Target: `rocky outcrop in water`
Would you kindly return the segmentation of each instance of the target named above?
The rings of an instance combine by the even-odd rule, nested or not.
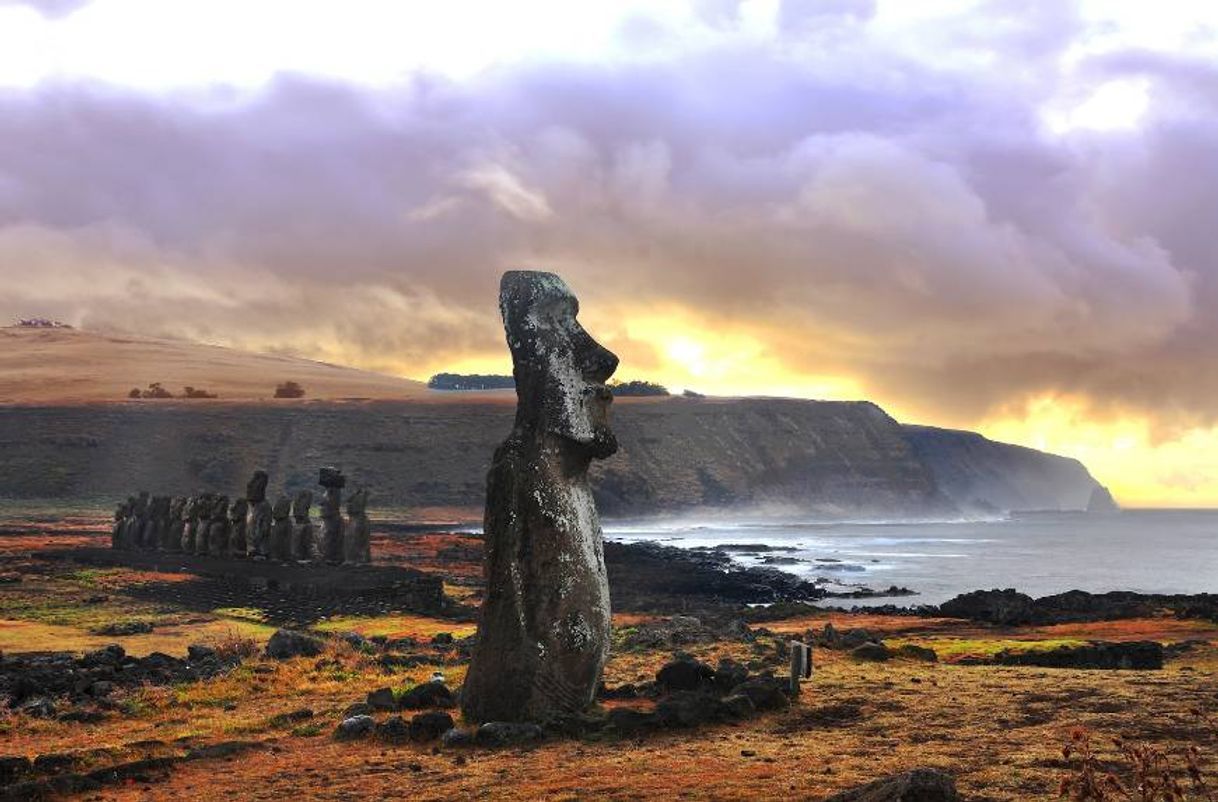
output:
[[[488,478],[484,526],[486,545],[485,573],[487,588],[479,620],[479,636],[462,695],[462,711],[470,721],[541,721],[585,710],[592,702],[609,652],[610,608],[601,530],[587,474],[591,461],[612,455],[618,447],[607,421],[612,397],[605,385],[617,366],[617,357],[593,340],[576,320],[578,301],[558,276],[546,272],[515,271],[504,274],[500,290],[500,308],[513,361],[518,402],[513,432],[495,452]]]

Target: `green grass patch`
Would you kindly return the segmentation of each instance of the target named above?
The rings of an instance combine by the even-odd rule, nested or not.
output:
[[[885,644],[894,649],[908,643],[933,649],[941,660],[950,661],[965,658],[991,658],[1003,651],[1019,652],[1048,651],[1063,647],[1075,647],[1087,645],[1088,641],[1075,639],[1020,640],[1007,639],[886,639]]]

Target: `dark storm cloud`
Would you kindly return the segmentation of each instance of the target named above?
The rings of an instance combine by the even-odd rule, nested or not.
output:
[[[524,264],[562,271],[613,336],[615,318],[676,305],[692,308],[707,327],[723,324],[754,332],[792,372],[852,374],[876,397],[933,419],[961,423],[1043,391],[1066,391],[1092,397],[1101,407],[1167,410],[1164,424],[1212,419],[1218,270],[1209,217],[1218,197],[1218,143],[1209,66],[1132,52],[1087,66],[1094,81],[1133,75],[1151,81],[1153,101],[1143,129],[1055,136],[1047,132],[1039,111],[1057,93],[1057,63],[1081,28],[1068,3],[995,3],[943,40],[943,65],[910,59],[872,36],[873,3],[784,4],[778,42],[735,39],[675,58],[603,65],[538,63],[499,68],[462,83],[420,75],[407,86],[376,91],[286,75],[255,96],[151,97],[77,84],[0,95],[0,274],[7,286],[0,314],[49,314],[97,325],[193,336],[424,372],[467,354],[501,352],[493,300],[499,270]],[[730,27],[740,12],[733,2],[706,2],[699,8],[709,24]],[[615,346],[642,367],[658,364],[649,345],[619,338]],[[673,31],[625,26],[623,36],[661,43]]]

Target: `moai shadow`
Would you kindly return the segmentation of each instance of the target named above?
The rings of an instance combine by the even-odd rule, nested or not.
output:
[[[592,460],[611,456],[618,446],[607,422],[612,395],[605,384],[618,365],[617,357],[599,344],[577,323],[578,301],[558,275],[513,270],[502,277],[500,307],[512,356],[518,401],[514,430],[496,452],[488,476],[484,525],[486,594],[481,610],[477,643],[462,694],[462,709],[468,720],[542,721],[590,707],[608,655],[610,638],[610,602],[599,519],[586,474]]]

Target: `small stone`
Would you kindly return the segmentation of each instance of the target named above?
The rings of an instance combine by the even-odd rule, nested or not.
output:
[[[441,737],[441,744],[446,747],[461,747],[474,745],[475,741],[474,733],[468,730],[458,729],[454,728],[447,731]],[[458,758],[459,764],[464,764],[463,758]]]
[[[316,637],[303,633],[285,629],[280,629],[275,632],[269,640],[266,647],[266,656],[278,659],[286,659],[298,656],[318,656],[324,649],[324,642]]]
[[[869,642],[858,646],[850,650],[850,654],[854,659],[859,660],[875,662],[881,662],[889,660],[892,654],[884,644],[875,642]]]
[[[430,741],[439,738],[454,727],[453,717],[444,711],[429,711],[414,715],[410,721],[409,732],[411,739],[417,741]]]
[[[375,720],[369,715],[357,715],[346,719],[339,724],[335,733],[336,738],[342,740],[351,740],[366,737],[374,732],[376,725]]]
[[[475,733],[475,741],[478,745],[498,747],[516,744],[540,741],[546,736],[544,732],[537,724],[510,722],[489,722],[480,726]]]
[[[413,710],[433,707],[444,708],[449,708],[453,706],[455,701],[451,692],[445,684],[440,682],[424,682],[405,692],[398,701],[400,709]]]
[[[366,702],[368,706],[377,711],[392,711],[398,709],[398,704],[393,692],[390,688],[381,688],[368,694]]]
[[[411,728],[401,716],[394,715],[388,718],[376,726],[376,735],[381,739],[392,742],[401,742],[407,740],[411,734]]]

